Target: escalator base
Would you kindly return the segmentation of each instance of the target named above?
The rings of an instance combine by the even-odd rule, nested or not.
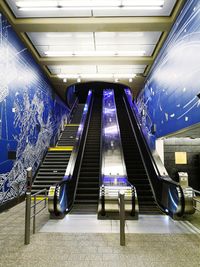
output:
[[[70,215],[87,214],[96,214],[97,212],[97,204],[75,204],[70,212]]]

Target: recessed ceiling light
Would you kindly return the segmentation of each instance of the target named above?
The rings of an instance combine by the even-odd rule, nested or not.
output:
[[[103,74],[99,73],[88,74],[84,73],[81,74],[79,73],[75,74],[58,74],[57,77],[63,79],[79,79],[77,78],[86,79],[119,79],[132,79],[137,75],[132,73],[128,74],[110,73]]]
[[[16,1],[16,6],[21,10],[36,10],[41,11],[52,9],[64,9],[68,10],[73,9],[79,9],[77,10],[84,9],[142,9],[159,9],[163,8],[164,4],[164,0],[108,0],[110,1],[104,0],[79,0],[47,1],[37,1],[39,0],[32,1],[28,1],[22,0],[24,1]]]
[[[32,1],[28,1],[24,0],[22,1],[16,1],[16,6],[19,8],[30,8],[34,7],[32,8],[37,7],[57,7],[58,5],[58,1],[36,1],[38,0]]]
[[[76,38],[74,39],[79,38],[89,38],[94,34],[91,32],[74,32],[76,33],[68,32],[48,32],[50,33],[46,33],[45,36],[49,38]]]
[[[47,32],[46,37],[51,38],[72,38],[72,34],[70,33],[48,33]]]
[[[137,50],[135,51],[46,51],[43,53],[47,56],[52,57],[90,57],[97,57],[112,56],[110,57],[119,56],[125,56],[123,57],[130,56],[144,56],[146,53],[146,51],[142,50]]]

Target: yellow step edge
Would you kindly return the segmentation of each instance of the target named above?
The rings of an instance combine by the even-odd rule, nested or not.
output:
[[[73,146],[55,146],[57,147],[52,147],[48,148],[48,151],[72,151],[73,150]]]
[[[66,124],[64,125],[65,127],[70,126],[79,126],[79,124]]]
[[[36,201],[45,200],[45,198],[45,197],[37,196],[36,199]],[[32,202],[34,199],[34,197],[31,197]],[[46,197],[47,201],[48,199],[48,197]]]

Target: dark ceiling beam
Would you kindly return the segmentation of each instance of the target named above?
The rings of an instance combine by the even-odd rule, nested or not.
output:
[[[109,18],[105,17],[101,18],[89,17],[91,18],[21,18],[15,19],[14,23],[16,24],[18,31],[23,32],[118,32],[141,31],[160,31],[158,32],[168,31],[171,26],[172,21],[170,17],[115,17]]]

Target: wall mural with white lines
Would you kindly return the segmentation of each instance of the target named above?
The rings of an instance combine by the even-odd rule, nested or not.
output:
[[[148,141],[154,141],[154,139],[200,122],[200,100],[198,96],[200,92],[200,4],[199,0],[189,0],[186,4],[173,27],[162,49],[153,66],[144,88],[137,98],[136,103],[140,120],[147,135]],[[156,129],[155,133],[153,133],[152,128]]]
[[[10,200],[23,194],[25,189],[26,171],[26,167],[32,167],[34,174],[47,148],[53,140],[54,136],[57,136],[61,125],[67,118],[68,110],[65,105],[53,91],[50,85],[40,69],[13,30],[4,16],[0,14],[0,205]]]

